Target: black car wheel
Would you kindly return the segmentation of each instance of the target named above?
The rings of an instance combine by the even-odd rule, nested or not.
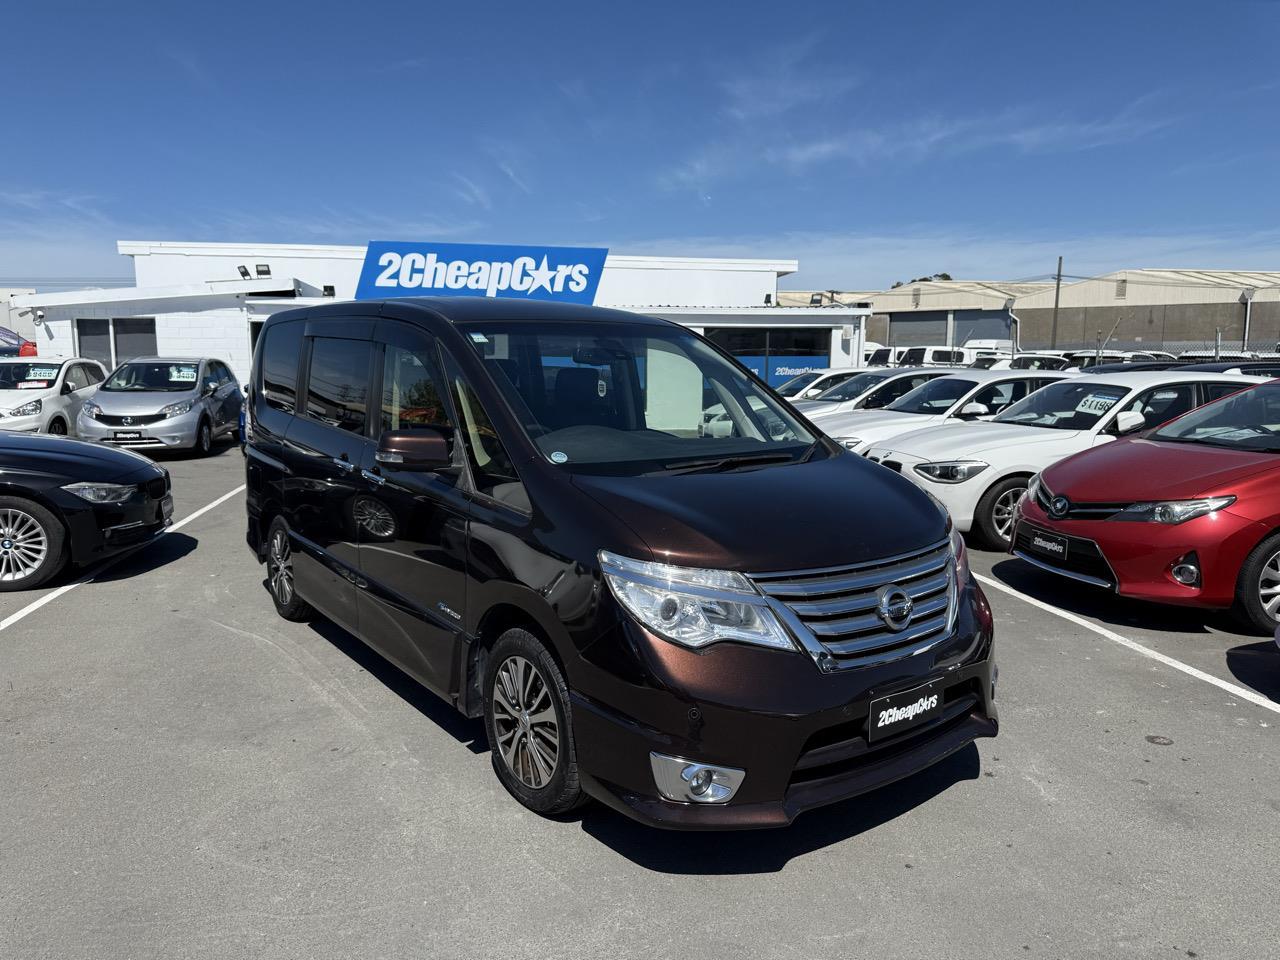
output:
[[[1247,557],[1238,576],[1235,603],[1233,610],[1237,618],[1244,624],[1267,634],[1274,634],[1280,626],[1280,534],[1274,534],[1261,542]]]
[[[202,457],[208,456],[211,452],[212,448],[212,431],[208,419],[201,419],[197,429],[195,449],[196,455]]]
[[[313,608],[304,600],[299,597],[296,591],[292,553],[287,524],[278,517],[273,520],[268,532],[266,545],[267,585],[277,612],[284,619],[296,622],[308,620],[313,614]]]
[[[48,426],[48,434],[55,435],[65,436],[68,432],[66,423],[60,418],[55,418]]]
[[[40,504],[20,498],[0,497],[0,592],[8,592],[38,587],[60,571],[66,562],[66,537],[64,528],[59,520]]]
[[[1014,509],[1027,487],[1028,480],[1024,477],[1014,477],[995,483],[981,498],[975,510],[974,524],[982,540],[987,547],[998,550],[1007,550],[1012,540],[1014,521]]]
[[[523,805],[545,817],[564,813],[579,805],[586,798],[580,786],[575,747],[571,731],[568,690],[560,668],[539,639],[523,629],[515,628],[502,633],[489,656],[484,684],[486,729],[492,753],[493,769],[505,788]]]

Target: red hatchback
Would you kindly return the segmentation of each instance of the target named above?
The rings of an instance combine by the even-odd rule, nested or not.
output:
[[[1145,434],[1091,449],[1058,462],[1033,479],[1018,508],[1012,553],[1037,567],[1131,597],[1167,603],[1233,609],[1243,620],[1270,633],[1280,625],[1280,381],[1271,381],[1208,404]]]

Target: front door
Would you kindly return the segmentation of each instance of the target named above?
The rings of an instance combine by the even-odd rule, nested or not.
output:
[[[295,577],[299,593],[333,620],[357,633],[356,584],[360,581],[356,513],[360,488],[360,467],[371,443],[367,436],[369,399],[371,390],[373,345],[369,340],[350,338],[362,327],[372,330],[371,322],[339,324],[308,322],[304,356],[305,383],[301,386],[297,413],[285,436],[285,455],[291,474],[285,482],[284,511],[294,537]]]
[[[373,443],[362,460],[356,506],[362,588],[358,593],[361,633],[372,646],[445,698],[453,692],[466,600],[467,507],[462,486],[462,460],[454,467],[428,472],[403,470],[375,461]],[[384,431],[405,431],[433,427],[453,436],[454,424],[440,371],[436,344],[429,335],[411,326],[390,320],[379,322],[377,333],[378,402],[372,404],[375,437]]]

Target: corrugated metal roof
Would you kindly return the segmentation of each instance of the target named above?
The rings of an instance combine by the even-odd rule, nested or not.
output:
[[[1097,279],[1113,278],[1156,283],[1201,286],[1217,286],[1237,288],[1244,286],[1267,287],[1280,285],[1280,272],[1225,270],[1170,269],[1165,268],[1143,268],[1116,272]]]

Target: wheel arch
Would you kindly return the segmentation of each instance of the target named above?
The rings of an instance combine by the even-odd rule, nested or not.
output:
[[[511,597],[505,597],[492,603],[479,618],[469,642],[464,649],[459,680],[457,706],[467,717],[479,717],[483,712],[482,680],[486,672],[489,652],[500,636],[510,629],[517,628],[526,630],[541,640],[563,675],[568,678],[563,652],[553,636],[564,631],[557,623],[546,624],[547,614],[540,616],[529,609],[529,605]]]

